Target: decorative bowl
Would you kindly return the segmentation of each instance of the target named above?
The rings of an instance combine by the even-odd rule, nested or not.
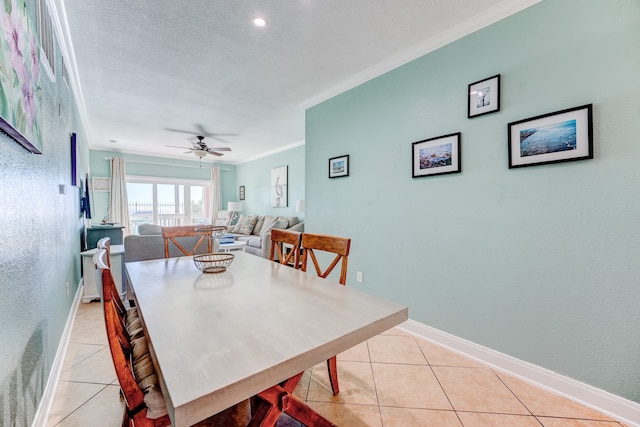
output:
[[[234,256],[233,254],[225,253],[209,253],[205,254],[193,255],[193,260],[197,268],[201,270],[204,273],[217,273],[226,271],[226,268],[233,262]]]

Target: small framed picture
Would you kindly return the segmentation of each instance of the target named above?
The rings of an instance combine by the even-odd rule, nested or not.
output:
[[[468,118],[471,118],[500,111],[500,74],[499,74],[468,85]]]
[[[593,158],[593,141],[592,104],[563,110],[509,123],[508,128],[508,146],[509,168],[514,168],[553,163],[591,159]]]
[[[451,134],[428,139],[412,143],[412,176],[413,178],[461,172],[461,161],[460,150],[461,132]]]
[[[245,200],[245,186],[240,186],[239,189],[239,200]]]
[[[329,178],[345,177],[349,175],[349,155],[342,155],[344,156],[335,157],[329,159]]]

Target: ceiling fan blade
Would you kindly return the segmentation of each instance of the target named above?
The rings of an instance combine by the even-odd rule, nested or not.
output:
[[[192,148],[182,146],[178,146],[166,145],[166,147],[177,148],[187,149],[191,149]]]
[[[209,153],[216,156],[223,156],[223,154],[218,152],[212,151],[208,151],[208,153]]]
[[[213,148],[208,148],[208,151],[232,151],[231,148],[227,147],[217,147]]]
[[[182,133],[190,134],[194,135],[198,135],[199,133],[195,131],[184,130],[178,129],[166,128],[164,129],[171,132]]]

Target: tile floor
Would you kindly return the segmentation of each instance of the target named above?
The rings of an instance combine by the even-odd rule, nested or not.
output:
[[[354,427],[374,426],[385,427],[435,426],[440,427],[519,426],[619,427],[624,425],[613,419],[487,367],[395,327],[339,355],[338,367],[341,393],[337,396],[332,395],[324,362],[306,371],[295,393],[318,412],[339,426]],[[63,369],[47,424],[48,427],[95,426],[120,426],[123,406],[119,398],[119,389],[109,352],[100,304],[95,302],[79,306]]]

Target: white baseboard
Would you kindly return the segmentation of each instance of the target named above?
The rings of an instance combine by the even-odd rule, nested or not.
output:
[[[83,288],[83,279],[81,279],[77,288],[66,323],[52,366],[41,400],[33,421],[32,427],[45,427],[50,413],[58,383],[61,375],[64,359],[70,340],[74,322],[79,304],[82,298]]]
[[[567,377],[546,369],[463,339],[412,320],[409,320],[398,326],[406,331],[440,345],[486,365],[514,376],[522,380],[574,401],[632,426],[640,427],[640,404]]]

